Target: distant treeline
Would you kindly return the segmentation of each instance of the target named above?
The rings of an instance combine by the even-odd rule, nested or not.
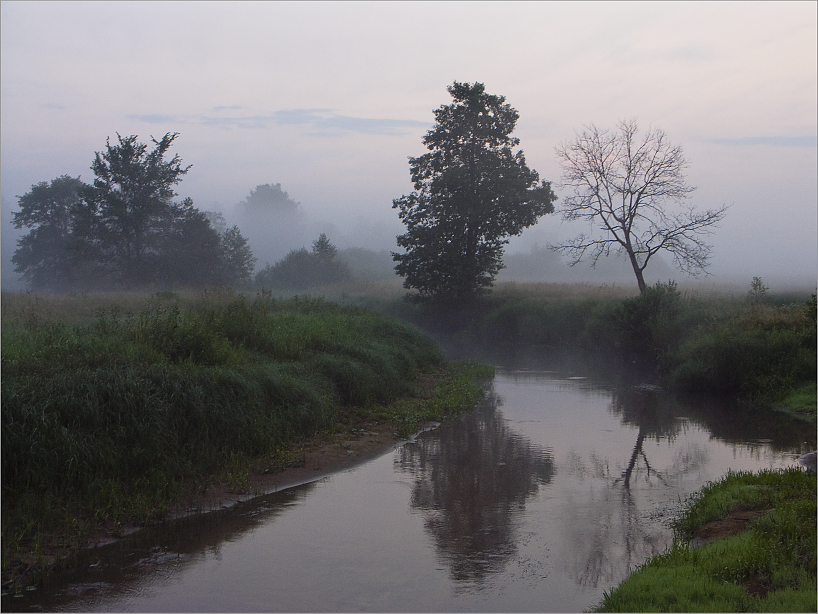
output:
[[[96,177],[91,185],[66,175],[34,185],[29,193],[19,197],[19,211],[12,214],[15,228],[29,228],[30,232],[21,238],[12,260],[16,270],[32,288],[52,290],[198,286],[239,284],[249,281],[255,260],[237,226],[217,232],[207,214],[194,207],[190,198],[176,203],[174,188],[191,167],[183,167],[178,155],[169,160],[164,159],[178,134],[167,133],[161,140],[153,140],[153,150],[133,136],[118,136],[117,144],[106,143],[105,151],[97,152],[91,167]]]
[[[241,289],[253,287],[282,290],[298,290],[345,281],[352,277],[350,266],[339,258],[338,250],[323,233],[313,244],[313,250],[297,249],[255,274],[256,257],[238,226],[228,227],[221,213],[198,210],[189,198],[176,203],[174,188],[188,171],[177,155],[168,161],[164,158],[178,135],[169,133],[160,140],[153,140],[153,150],[133,136],[119,137],[116,144],[107,141],[105,151],[97,152],[91,168],[96,176],[91,184],[67,175],[33,185],[29,192],[18,198],[19,211],[12,213],[16,229],[30,229],[20,240],[11,262],[31,289],[57,291],[130,289],[170,289],[211,286]],[[285,233],[299,218],[298,206],[278,184],[258,185],[238,207],[255,231],[273,225]],[[353,252],[346,259],[359,267],[365,277],[373,275],[373,266],[364,263],[368,256],[379,256],[377,269],[383,269],[383,254]],[[261,254],[270,255],[262,243]],[[387,255],[389,275],[392,258]]]

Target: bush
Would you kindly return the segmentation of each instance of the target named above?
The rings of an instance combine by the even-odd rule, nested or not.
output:
[[[747,400],[771,401],[788,392],[802,382],[814,381],[816,369],[816,342],[815,323],[810,318],[811,305],[765,306],[754,304],[742,315],[701,328],[686,340],[673,360],[670,376],[672,386],[679,389],[697,392],[712,392],[737,395]]]
[[[256,275],[256,284],[264,288],[287,290],[303,290],[342,282],[351,278],[350,268],[343,262],[337,259],[337,250],[322,233],[314,244],[311,252],[304,248],[293,250],[283,259],[279,261],[273,266],[268,265]]]

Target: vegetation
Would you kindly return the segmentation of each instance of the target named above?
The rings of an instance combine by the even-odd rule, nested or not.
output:
[[[670,144],[662,130],[655,128],[648,130],[643,139],[638,140],[639,127],[635,120],[619,122],[619,131],[611,134],[592,125],[573,141],[557,148],[556,152],[563,168],[562,185],[573,190],[573,195],[566,198],[562,211],[565,220],[581,220],[597,224],[601,234],[590,236],[583,234],[556,248],[575,257],[572,263],[578,263],[590,249],[593,263],[603,256],[608,256],[612,248],[625,253],[630,261],[640,292],[648,290],[643,273],[652,257],[662,250],[673,255],[674,262],[684,273],[695,274],[707,269],[711,248],[703,239],[724,217],[727,207],[698,212],[692,207],[672,208],[682,203],[695,188],[687,185],[683,172],[687,164],[680,146]]]
[[[608,612],[814,612],[818,606],[816,602],[816,475],[794,468],[783,471],[763,471],[759,473],[730,473],[719,482],[708,484],[694,500],[677,524],[678,535],[671,550],[648,561],[604,598],[597,611]],[[723,518],[738,510],[758,510],[758,517],[749,524],[744,532],[698,547],[691,546],[690,541],[706,523]]]
[[[180,156],[164,159],[179,134],[169,133],[159,140],[152,140],[155,147],[152,151],[134,135],[127,137],[118,136],[118,144],[106,143],[106,151],[98,152],[91,167],[95,175],[92,186],[67,176],[34,185],[29,193],[19,197],[20,211],[13,213],[14,227],[32,229],[20,240],[13,260],[16,269],[33,288],[63,291],[96,289],[157,287],[172,288],[211,285],[241,285],[248,280],[254,264],[253,256],[236,226],[220,234],[214,229],[208,216],[194,207],[190,198],[176,204],[174,188],[191,167],[182,167]]]
[[[508,236],[517,235],[543,215],[553,211],[554,196],[549,182],[540,182],[538,174],[527,166],[522,151],[512,152],[520,140],[511,136],[519,116],[516,110],[505,102],[505,97],[486,94],[484,84],[454,83],[447,88],[455,101],[434,111],[437,122],[422,141],[431,152],[417,158],[409,158],[415,191],[393,201],[393,208],[399,209],[399,217],[407,225],[407,232],[397,238],[398,246],[405,249],[405,253],[393,255],[396,273],[405,278],[404,287],[417,289],[419,298],[461,302],[469,300],[489,287],[502,266],[502,252]]]
[[[760,302],[742,292],[729,296],[706,296],[691,292],[682,292],[674,282],[655,284],[639,295],[625,288],[551,284],[505,284],[470,307],[413,305],[393,299],[379,304],[369,299],[368,306],[402,317],[435,334],[493,348],[510,347],[537,347],[542,352],[569,352],[582,355],[587,365],[598,363],[609,371],[612,366],[635,367],[643,374],[678,392],[731,395],[747,402],[787,407],[809,420],[815,420],[816,328],[815,297],[804,302],[804,296],[768,295]]]
[[[256,275],[256,285],[266,289],[303,290],[343,282],[351,278],[351,273],[347,264],[338,258],[337,248],[331,244],[325,234],[321,233],[318,239],[313,242],[312,251],[308,252],[305,248],[291,251],[288,255],[273,266],[269,265]]]
[[[264,296],[251,299],[227,292],[183,298],[169,292],[137,297],[131,304],[125,294],[93,315],[70,306],[91,302],[81,297],[61,297],[53,302],[31,295],[3,295],[2,404],[2,518],[4,570],[14,552],[25,548],[37,553],[45,536],[54,532],[75,539],[97,523],[161,517],[169,504],[183,495],[200,491],[227,467],[246,467],[256,459],[277,459],[288,444],[361,414],[391,421],[396,429],[408,434],[421,421],[446,415],[474,403],[481,394],[471,378],[480,371],[474,366],[446,367],[436,345],[411,326],[364,309],[312,299],[277,300]],[[416,381],[421,376],[432,385],[418,388]]]

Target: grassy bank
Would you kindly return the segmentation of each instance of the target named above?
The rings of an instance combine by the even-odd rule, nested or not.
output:
[[[188,295],[31,296],[3,294],[2,339],[2,533],[4,570],[20,551],[42,552],[48,535],[77,542],[94,524],[135,518],[144,523],[162,516],[174,500],[201,489],[230,468],[246,468],[261,458],[276,463],[291,442],[364,415],[391,422],[405,434],[424,420],[437,418],[475,403],[481,391],[473,382],[480,369],[472,365],[446,365],[436,344],[412,326],[368,310],[311,299],[246,298],[229,293]]]
[[[485,347],[536,346],[544,353],[569,350],[601,364],[609,371],[611,366],[624,366],[654,375],[665,387],[682,392],[727,395],[747,402],[789,409],[807,420],[815,421],[816,341],[816,299],[807,292],[758,295],[681,290],[674,283],[656,284],[641,296],[629,289],[607,286],[544,284],[500,284],[494,292],[469,306],[418,305],[396,300],[378,302],[369,298],[369,306],[408,320],[439,336]]]
[[[783,471],[765,471],[758,473],[731,473],[720,481],[706,486],[678,522],[678,538],[669,552],[651,559],[605,597],[596,612],[814,612],[818,606],[816,597],[816,476],[797,469]],[[755,516],[743,532],[695,548],[690,546],[691,538],[714,521],[727,517],[738,511],[743,512],[745,518]]]

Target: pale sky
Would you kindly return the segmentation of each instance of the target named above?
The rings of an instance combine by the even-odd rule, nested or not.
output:
[[[516,132],[529,165],[557,186],[561,177],[554,148],[589,124],[612,129],[620,119],[636,117],[643,127],[659,126],[686,151],[693,203],[701,209],[732,206],[713,238],[712,279],[761,276],[769,281],[798,274],[814,281],[818,271],[818,66],[818,2],[601,2],[248,2],[3,2],[0,6],[0,189],[2,193],[3,285],[13,276],[7,258],[14,248],[9,214],[33,184],[67,174],[91,181],[94,152],[104,150],[106,139],[137,134],[144,143],[167,132],[180,132],[174,151],[192,168],[176,191],[202,209],[229,212],[258,184],[279,182],[313,222],[332,223],[338,245],[396,249],[393,236],[403,231],[391,201],[412,190],[407,158],[425,153],[421,139],[434,122],[433,110],[452,101],[445,88],[454,81],[483,82],[488,93],[502,95],[520,114]],[[552,214],[514,240],[509,249],[521,251],[583,231]]]

